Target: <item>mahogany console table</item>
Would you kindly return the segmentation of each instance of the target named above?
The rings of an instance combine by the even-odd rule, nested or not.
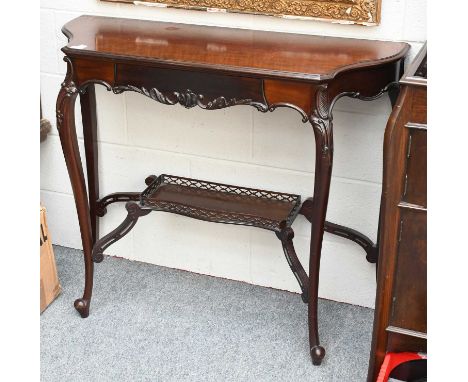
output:
[[[318,337],[317,308],[320,258],[324,230],[353,240],[365,249],[369,261],[376,262],[377,244],[355,230],[325,221],[332,169],[333,151],[332,110],[337,100],[344,96],[372,100],[384,94],[400,77],[408,45],[400,43],[301,35],[112,18],[81,16],[65,25],[63,31],[70,41],[62,50],[69,68],[57,99],[57,125],[76,203],[83,247],[85,267],[85,284],[83,297],[75,300],[75,307],[82,317],[88,317],[93,285],[93,262],[100,262],[105,249],[128,232],[140,217],[154,210],[176,213],[213,222],[249,225],[273,231],[282,243],[287,260],[300,285],[304,302],[308,303],[309,338],[312,361],[319,366],[325,354]],[[304,123],[312,127],[315,135],[316,158],[313,197],[304,201],[297,195],[232,186],[168,175],[149,176],[146,181],[148,188],[143,192],[122,192],[103,196],[99,194],[95,84],[101,84],[114,93],[134,91],[166,105],[179,104],[187,108],[198,107],[207,110],[219,109],[239,105],[251,105],[261,112],[271,112],[281,106],[296,109]],[[297,257],[292,242],[294,235],[291,225],[298,214],[304,215],[311,223],[309,277]],[[104,216],[108,203],[127,201],[128,218],[109,235],[99,239],[97,218]],[[74,104],[79,93],[81,103],[88,186],[87,190],[78,146],[74,118]]]

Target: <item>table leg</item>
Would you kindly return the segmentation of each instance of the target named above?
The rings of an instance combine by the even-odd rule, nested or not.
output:
[[[86,159],[87,175],[88,193],[93,240],[93,245],[99,238],[99,226],[98,217],[96,212],[97,208],[97,201],[99,197],[98,155],[97,136],[97,125],[96,106],[95,85],[91,84],[86,87],[86,91],[80,94],[81,111],[82,117],[84,141],[85,153]]]
[[[318,314],[317,310],[320,262],[322,245],[329,194],[331,178],[333,157],[333,143],[332,122],[330,117],[322,118],[315,115],[311,120],[314,131],[316,146],[316,157],[312,221],[310,251],[309,276],[309,301],[308,310],[309,332],[309,341],[312,360],[314,365],[320,365],[325,355],[325,350],[320,344],[318,330]]]
[[[89,316],[89,308],[91,299],[93,282],[93,263],[91,258],[93,241],[89,208],[85,180],[81,160],[77,139],[75,124],[74,108],[78,91],[74,83],[71,78],[71,63],[68,61],[68,72],[64,82],[62,84],[57,100],[56,108],[57,120],[57,126],[66,163],[73,191],[78,217],[83,248],[85,268],[85,285],[83,297],[75,301],[74,306],[83,318]]]

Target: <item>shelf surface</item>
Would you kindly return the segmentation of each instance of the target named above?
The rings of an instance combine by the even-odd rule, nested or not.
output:
[[[301,203],[301,197],[297,195],[267,191],[227,185],[168,175],[160,175],[141,195],[141,205],[151,209],[175,213],[202,220],[223,223],[254,226],[279,232],[286,226],[290,226],[298,213]]]

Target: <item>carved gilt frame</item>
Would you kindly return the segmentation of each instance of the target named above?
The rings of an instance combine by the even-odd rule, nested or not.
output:
[[[201,10],[227,12],[237,12],[268,15],[286,18],[313,19],[349,24],[376,25],[380,24],[381,6],[381,0],[148,0],[144,1],[124,0],[100,0],[102,1],[124,3],[131,3],[137,5],[144,5],[162,7],[170,7]]]

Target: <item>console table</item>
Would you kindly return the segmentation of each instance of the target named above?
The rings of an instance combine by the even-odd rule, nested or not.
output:
[[[139,218],[155,210],[177,213],[199,219],[222,223],[249,225],[273,231],[281,242],[289,265],[300,285],[304,302],[308,303],[309,343],[313,363],[319,366],[325,354],[318,335],[317,310],[320,259],[323,235],[327,231],[351,239],[363,247],[370,262],[377,262],[377,244],[355,230],[325,221],[332,169],[333,149],[332,109],[338,99],[345,96],[368,100],[373,100],[388,91],[392,94],[392,87],[401,76],[404,58],[409,48],[405,43],[386,42],[302,35],[91,16],[81,16],[66,24],[62,30],[70,41],[63,49],[68,69],[57,99],[57,126],[76,204],[85,261],[85,284],[83,297],[76,300],[74,306],[82,317],[88,317],[93,285],[93,262],[101,262],[104,249],[127,234]],[[95,84],[101,84],[114,93],[134,91],[166,105],[179,104],[187,108],[198,107],[209,110],[249,104],[261,112],[271,112],[280,107],[296,109],[303,123],[314,128],[316,155],[313,197],[301,202],[301,196],[215,183],[164,174],[146,178],[147,189],[142,192],[118,192],[102,197],[99,192]],[[294,252],[292,223],[298,214],[304,215],[311,224],[309,276]],[[125,201],[128,215],[122,224],[104,238],[99,238],[98,218],[105,215],[107,204]],[[74,104],[80,94],[86,162],[87,188],[78,147],[74,119]]]

